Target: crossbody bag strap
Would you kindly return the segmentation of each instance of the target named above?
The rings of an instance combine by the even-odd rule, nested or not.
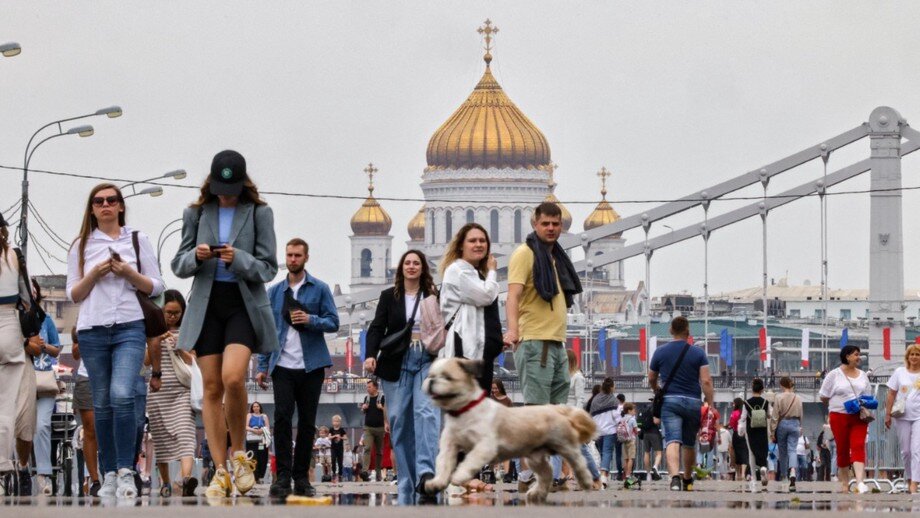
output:
[[[132,243],[136,256],[137,270],[139,274],[142,273],[142,270],[140,258],[139,244],[138,235],[138,231],[132,231]]]
[[[19,248],[13,248],[17,258],[19,273],[28,295],[30,307],[34,307],[36,303],[33,295],[31,283],[30,284],[25,258]]]
[[[675,363],[674,370],[666,381],[662,388],[662,396],[666,395],[668,387],[675,376],[678,369],[691,345],[688,343],[683,350],[679,356],[677,362]]]
[[[416,300],[414,304],[413,310],[411,316],[407,322],[410,321],[414,322],[421,299],[423,298],[421,293],[419,292],[416,296]]]

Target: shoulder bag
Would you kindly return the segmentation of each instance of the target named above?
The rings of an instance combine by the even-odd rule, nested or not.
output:
[[[459,311],[459,308],[448,322],[445,323],[441,310],[438,296],[430,295],[421,302],[421,308],[420,330],[422,342],[428,353],[432,355],[437,355],[446,343],[446,339],[448,330],[452,325]]]
[[[855,389],[849,377],[841,370],[840,374],[846,378],[852,389],[859,405],[858,413],[860,420],[868,424],[874,421],[875,417],[872,411],[868,408],[869,402],[862,397]]]
[[[655,392],[652,403],[652,411],[653,417],[660,419],[663,403],[663,399],[671,382],[675,376],[680,365],[691,345],[688,343],[682,351],[678,358],[670,375],[661,389]]]
[[[903,417],[906,413],[906,401],[912,391],[916,388],[916,384],[912,384],[910,388],[904,397],[898,397],[894,403],[890,415],[894,418],[899,418]]]
[[[164,339],[160,347],[167,347],[167,351],[175,374],[178,382],[185,388],[191,388],[192,376],[191,366],[185,363],[175,346],[175,341],[172,337],[172,333],[170,333],[170,338]]]
[[[161,308],[149,297],[138,290],[135,290],[138,301],[143,314],[146,334],[148,338],[161,336],[167,332],[168,328]],[[136,256],[137,272],[142,274],[138,236],[138,230],[131,233],[133,246]]]
[[[42,325],[46,317],[46,313],[35,300],[33,295],[31,283],[28,274],[25,260],[20,249],[15,247],[20,276],[28,293],[28,300],[26,301],[21,297],[16,306],[19,315],[22,337],[29,338],[39,335],[41,330]],[[25,306],[25,301],[30,305],[27,309]]]
[[[407,320],[406,325],[401,329],[386,336],[380,343],[378,357],[394,356],[403,353],[408,347],[408,340],[411,335],[419,305],[422,299],[422,294],[418,292],[411,316]],[[401,301],[396,302],[401,304]]]

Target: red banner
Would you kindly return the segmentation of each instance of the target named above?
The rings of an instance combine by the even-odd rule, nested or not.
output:
[[[891,328],[886,326],[883,330],[883,359],[887,361],[891,361]]]
[[[351,337],[348,337],[345,344],[346,368],[350,374],[353,364],[353,341]]]
[[[766,328],[761,327],[759,331],[759,343],[761,363],[767,361],[767,332]]]
[[[575,336],[572,341],[572,347],[576,357],[581,362],[581,341],[580,337]]]
[[[919,335],[915,337],[915,344],[920,344],[920,335]]]
[[[639,331],[639,358],[640,362],[647,362],[647,336],[645,327],[641,327]]]

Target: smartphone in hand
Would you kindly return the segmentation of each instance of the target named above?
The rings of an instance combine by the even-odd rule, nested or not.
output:
[[[209,245],[210,250],[212,255],[212,257],[216,257],[220,256],[219,251],[224,248],[224,245]]]
[[[111,259],[115,261],[121,262],[122,260],[119,254],[110,246],[108,248],[109,250]]]

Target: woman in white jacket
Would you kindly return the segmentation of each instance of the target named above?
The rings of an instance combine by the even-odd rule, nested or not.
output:
[[[442,314],[449,327],[446,343],[438,356],[445,358],[460,356],[469,359],[483,360],[483,372],[478,381],[485,391],[491,388],[493,365],[494,360],[502,350],[501,328],[497,304],[499,288],[496,272],[496,261],[490,252],[490,241],[486,231],[480,224],[468,223],[461,228],[448,246],[439,269],[442,274],[442,281],[440,302]]]

